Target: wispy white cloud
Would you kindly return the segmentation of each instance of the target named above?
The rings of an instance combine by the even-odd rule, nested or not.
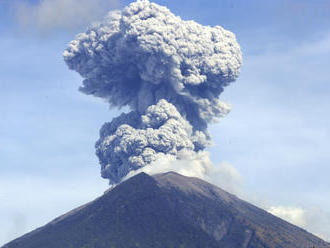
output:
[[[209,181],[215,184],[225,190],[233,194],[239,195],[239,196],[243,193],[242,191],[243,179],[239,171],[231,164],[227,162],[222,162],[219,164],[214,166],[213,169],[212,173],[210,173],[210,179]]]
[[[277,206],[273,206],[268,209],[268,212],[289,222],[296,225],[301,227],[305,227],[306,225],[306,212],[302,208],[294,207]]]
[[[330,241],[330,235],[328,230],[330,229],[330,213],[327,213],[319,209],[315,208],[306,208],[287,206],[273,206],[268,208],[268,212],[289,222],[302,228],[303,228],[321,238],[327,241]]]
[[[15,11],[15,19],[22,29],[32,30],[31,29],[46,33],[56,30],[69,30],[69,31],[86,26],[91,22],[97,20],[110,10],[119,6],[118,0],[42,0],[37,4],[30,3],[27,1],[17,0],[13,3]]]

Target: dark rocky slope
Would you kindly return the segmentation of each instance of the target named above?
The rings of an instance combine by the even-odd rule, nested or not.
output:
[[[330,248],[330,244],[305,231],[274,216],[261,209],[241,200],[217,187],[196,178],[185,177],[175,173],[171,172],[152,176],[142,173],[122,183],[94,201],[68,213],[58,218],[46,225],[9,243],[1,248],[138,248],[186,248],[276,248]]]

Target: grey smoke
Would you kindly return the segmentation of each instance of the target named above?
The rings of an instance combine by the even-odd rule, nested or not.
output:
[[[183,151],[200,152],[211,142],[207,130],[207,124],[229,113],[230,105],[220,101],[219,97],[225,87],[238,77],[242,60],[240,48],[232,33],[219,26],[211,27],[201,25],[193,21],[185,21],[171,13],[167,8],[145,0],[140,0],[131,4],[123,10],[110,12],[102,22],[90,26],[86,32],[80,34],[69,45],[64,54],[64,58],[69,68],[78,72],[84,79],[80,90],[84,93],[105,99],[113,107],[121,107],[128,106],[132,111],[117,118],[103,126],[100,132],[100,138],[95,145],[101,165],[102,176],[110,179],[110,183],[117,183],[131,171],[137,170],[163,157],[176,156]]]
[[[134,111],[127,114],[123,114],[115,119],[110,123],[105,123],[100,132],[100,138],[96,145],[97,152],[102,168],[102,176],[109,179],[113,182],[117,182],[132,170],[138,170],[145,166],[168,155],[173,156],[177,156],[179,151],[183,150],[190,151],[196,151],[208,144],[208,141],[203,133],[198,131],[193,132],[192,127],[180,114],[173,105],[162,99],[156,105],[152,105],[148,107],[144,115],[140,116]],[[112,166],[116,164],[121,166]]]

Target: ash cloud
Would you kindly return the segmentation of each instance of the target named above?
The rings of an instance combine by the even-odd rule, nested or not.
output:
[[[100,138],[96,145],[96,153],[99,158],[101,165],[102,176],[110,179],[111,182],[117,183],[132,170],[138,170],[146,165],[159,160],[179,157],[179,152],[182,151],[198,152],[201,148],[205,147],[209,142],[204,134],[198,131],[193,132],[192,127],[180,114],[173,105],[162,99],[156,105],[152,105],[148,107],[145,113],[141,116],[134,111],[127,114],[123,114],[109,123],[105,123],[101,129],[100,134]],[[112,166],[115,164],[120,166]]]
[[[153,165],[162,160],[180,159],[187,153],[198,156],[211,143],[207,128],[208,124],[227,114],[230,110],[230,105],[220,101],[219,96],[228,85],[238,77],[242,59],[240,48],[233,34],[219,26],[203,26],[193,21],[185,21],[171,13],[167,8],[145,0],[141,0],[131,4],[121,11],[110,12],[102,22],[91,25],[85,33],[81,33],[72,41],[64,52],[64,59],[70,69],[77,71],[84,79],[80,89],[83,93],[102,98],[108,102],[111,107],[129,107],[131,112],[122,115],[103,125],[100,132],[100,138],[96,144],[96,153],[100,160],[102,177],[109,179],[111,184],[120,182],[126,175],[143,167]]]

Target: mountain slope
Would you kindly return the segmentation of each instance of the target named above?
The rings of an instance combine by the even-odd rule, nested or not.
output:
[[[44,226],[7,244],[2,248],[135,248],[139,247],[184,248],[211,248],[216,247],[241,248],[302,248],[317,247],[330,248],[330,244],[325,242],[311,234],[272,215],[208,183],[196,178],[185,177],[175,173],[170,172],[153,176],[142,173],[122,183],[94,201],[64,215]]]

